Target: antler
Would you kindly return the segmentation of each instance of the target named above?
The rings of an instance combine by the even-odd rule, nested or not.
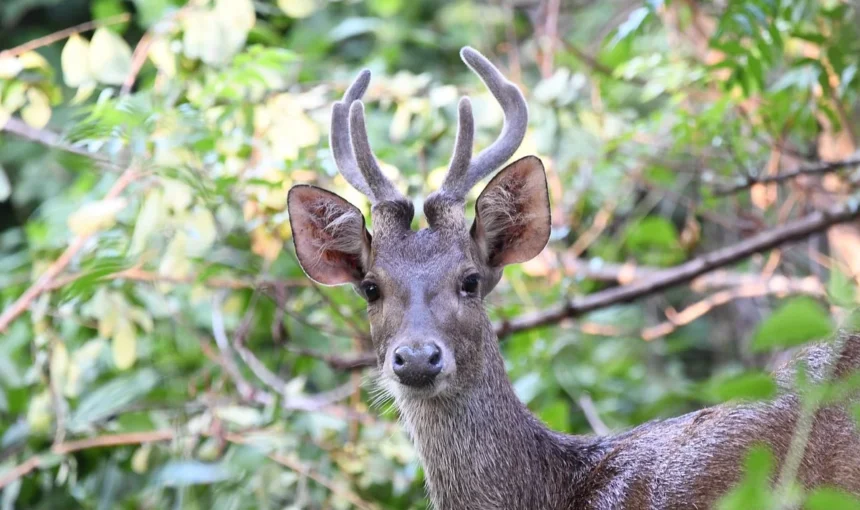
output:
[[[479,181],[495,170],[512,156],[524,138],[528,123],[528,111],[525,99],[517,86],[506,79],[492,63],[477,51],[469,47],[464,47],[461,51],[461,58],[479,77],[499,103],[502,108],[505,118],[502,132],[494,143],[472,158],[472,147],[474,135],[474,122],[469,100],[465,97],[460,100],[458,111],[458,129],[454,152],[449,167],[448,173],[438,194],[456,200],[463,200],[471,188]]]
[[[369,144],[364,117],[364,108],[361,99],[369,85],[371,75],[369,70],[363,70],[346,91],[342,100],[334,104],[332,108],[330,136],[330,147],[338,170],[353,187],[368,197],[372,204],[388,201],[406,200],[393,184],[382,172]]]

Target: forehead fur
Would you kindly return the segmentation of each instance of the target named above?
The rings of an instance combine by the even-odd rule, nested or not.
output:
[[[454,231],[446,229],[426,228],[416,232],[411,230],[404,231],[396,238],[388,237],[378,243],[375,237],[372,244],[372,267],[378,267],[389,273],[401,273],[414,271],[419,267],[423,270],[438,270],[451,269],[451,264],[455,264],[462,260],[471,259],[471,242],[467,231]]]

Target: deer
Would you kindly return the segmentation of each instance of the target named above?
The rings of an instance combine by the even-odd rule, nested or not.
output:
[[[413,231],[414,206],[382,171],[369,143],[362,99],[369,85],[370,71],[363,70],[331,109],[330,148],[339,173],[370,201],[371,234],[361,210],[336,194],[308,184],[295,184],[288,193],[288,209],[297,260],[308,277],[322,286],[351,285],[365,301],[380,386],[390,393],[423,468],[427,493],[434,508],[442,510],[709,509],[742,478],[744,455],[756,443],[769,446],[779,466],[785,461],[801,411],[800,392],[792,389],[799,365],[817,382],[842,377],[860,367],[860,335],[842,334],[835,342],[813,346],[776,372],[780,393],[769,401],[725,403],[678,417],[652,421],[616,435],[567,435],[550,430],[518,399],[507,376],[498,339],[483,302],[499,282],[505,266],[524,262],[538,255],[549,242],[551,226],[549,195],[545,170],[539,157],[526,156],[510,163],[492,177],[477,198],[472,225],[466,219],[465,202],[472,188],[507,162],[519,148],[528,126],[528,108],[522,92],[477,50],[466,46],[459,54],[499,103],[505,117],[499,137],[473,157],[475,125],[469,97],[459,100],[456,140],[444,182],[422,204],[428,227]],[[796,478],[806,487],[832,486],[860,495],[860,435],[845,405],[822,406],[814,416]]]

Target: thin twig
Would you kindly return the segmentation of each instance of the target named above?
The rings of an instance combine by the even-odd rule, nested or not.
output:
[[[0,125],[0,131],[4,131],[15,135],[29,141],[36,142],[49,148],[89,158],[108,169],[115,170],[119,170],[123,167],[100,154],[91,152],[73,145],[65,141],[62,136],[54,132],[44,128],[41,129],[30,126],[20,119],[15,117],[9,117],[4,125]]]
[[[53,263],[48,268],[30,288],[4,311],[0,316],[0,333],[5,332],[11,322],[26,311],[32,302],[51,287],[53,281],[69,264],[73,258],[86,244],[94,235],[76,236],[57,260]],[[134,181],[139,175],[137,168],[133,166],[125,170],[103,198],[107,200],[118,197],[130,183]]]
[[[329,490],[334,494],[348,501],[357,507],[363,510],[377,510],[378,507],[364,500],[348,488],[340,486],[328,478],[309,467],[303,464],[298,460],[280,453],[267,454],[271,460],[298,473],[308,477]],[[224,438],[232,443],[245,445],[250,444],[254,444],[247,438],[237,434],[227,434]]]
[[[589,394],[584,394],[577,399],[577,402],[582,410],[585,417],[595,434],[602,436],[607,436],[612,432],[607,425],[602,420]]]
[[[249,383],[242,374],[235,360],[229,339],[227,337],[226,329],[221,311],[221,306],[225,295],[219,294],[213,299],[212,308],[211,321],[213,336],[221,354],[222,366],[233,381],[240,395],[244,399],[258,402],[266,404],[273,402],[273,396],[264,391],[258,389]]]
[[[99,28],[129,21],[132,16],[128,13],[125,13],[103,19],[90,21],[37,38],[15,47],[6,50],[0,51],[0,58],[17,56],[22,54],[54,43],[69,37],[73,35],[98,29]]]
[[[338,355],[323,353],[309,349],[293,346],[289,346],[288,350],[298,355],[312,357],[320,360],[326,363],[332,368],[340,370],[356,370],[375,365],[377,359],[375,354],[370,352],[351,355]]]
[[[114,446],[137,445],[157,442],[170,441],[180,437],[180,433],[171,429],[161,429],[152,431],[116,434],[99,436],[55,445],[51,448],[51,453],[58,455],[65,455],[84,450]],[[315,481],[335,494],[347,500],[357,507],[366,510],[377,510],[376,506],[364,500],[348,488],[340,486],[316,471],[297,460],[278,453],[272,453],[267,455],[271,460]],[[35,455],[0,476],[0,490],[14,481],[26,476],[51,459],[46,455]],[[253,440],[246,436],[235,433],[227,433],[223,438],[231,443],[246,446],[253,446]],[[204,435],[214,435],[209,431],[204,431]]]
[[[559,38],[567,51],[575,56],[579,60],[588,66],[593,71],[612,79],[640,86],[646,86],[648,82],[638,77],[620,77],[615,75],[613,69],[601,63],[594,57],[586,53],[563,38]]]
[[[796,281],[780,275],[778,275],[759,283],[739,286],[733,289],[728,289],[717,292],[685,308],[679,312],[667,310],[667,320],[660,324],[643,329],[639,336],[648,341],[668,335],[679,327],[686,325],[703,316],[715,308],[721,306],[738,299],[763,297],[770,295],[783,296],[793,294],[803,294],[818,297],[822,297],[826,295],[823,284],[816,278],[810,277]]]
[[[171,12],[161,20],[153,25],[141,38],[136,46],[132,55],[129,73],[126,77],[120,89],[120,95],[124,96],[129,94],[146,60],[151,46],[154,41],[156,36],[167,31],[169,26],[173,26],[173,22],[180,20],[195,4],[191,3],[177,10]]]
[[[101,277],[102,280],[124,280],[154,283],[185,284],[198,284],[206,287],[213,288],[237,290],[242,289],[264,289],[270,287],[306,287],[312,285],[307,279],[292,279],[288,280],[228,278],[216,277],[201,280],[196,274],[183,277],[174,277],[143,270],[137,267],[133,267]],[[64,276],[55,280],[49,290],[61,288],[88,274],[86,273],[77,273]]]
[[[720,188],[715,191],[716,195],[720,196],[732,194],[752,187],[757,184],[775,183],[793,179],[803,176],[809,176],[822,175],[854,167],[860,166],[860,157],[855,156],[844,160],[804,165],[794,170],[774,175],[767,175],[759,177],[749,176],[745,176],[739,180],[736,184]]]
[[[287,382],[271,371],[248,349],[238,340],[232,342],[228,340],[221,309],[222,298],[216,297],[212,307],[212,322],[213,334],[225,360],[232,367],[227,371],[235,380],[237,387],[254,388],[251,384],[243,377],[232,357],[233,351],[237,352],[244,363],[259,380],[282,398],[282,407],[289,410],[312,411],[322,410],[333,404],[349,397],[357,389],[352,380],[332,390],[308,396],[291,394],[287,390]],[[272,395],[257,388],[252,395],[266,395],[265,399],[271,401]]]
[[[129,94],[146,60],[150,48],[153,42],[153,36],[151,31],[147,31],[141,38],[136,46],[132,55],[129,72],[122,84],[120,91],[120,96],[125,96]]]

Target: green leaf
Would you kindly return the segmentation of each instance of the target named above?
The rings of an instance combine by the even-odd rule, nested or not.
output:
[[[759,326],[752,343],[752,348],[757,351],[795,346],[814,340],[822,339],[831,334],[833,327],[830,315],[822,305],[813,299],[805,296],[791,299],[776,310]]]
[[[852,307],[857,304],[856,295],[857,288],[853,279],[849,277],[842,271],[838,267],[834,267],[831,271],[827,286],[827,292],[831,302],[839,306],[846,307]]]
[[[156,372],[150,369],[145,369],[128,376],[115,378],[86,395],[79,404],[69,420],[68,429],[74,432],[82,432],[95,422],[102,420],[116,413],[149,393],[159,383],[159,378]]]
[[[715,507],[719,510],[740,510],[773,508],[775,500],[770,487],[770,475],[772,471],[774,462],[772,452],[765,446],[754,446],[747,454],[745,458],[745,472],[741,482],[722,498]]]
[[[683,251],[680,246],[677,229],[669,220],[660,216],[648,216],[629,225],[625,233],[624,243],[627,249],[635,255],[644,263],[663,266],[669,265],[678,261],[683,257]]]
[[[389,17],[399,13],[403,6],[403,0],[370,0],[369,5],[370,9],[372,10],[377,14],[383,17]]]
[[[836,489],[824,487],[816,489],[810,494],[806,501],[804,508],[807,510],[857,510],[860,506],[860,499],[845,492],[840,491]]]
[[[94,0],[91,5],[91,11],[94,20],[106,19],[123,14],[127,12],[125,8],[123,0]],[[120,33],[124,32],[128,26],[128,22],[111,24],[108,28],[115,32]]]
[[[194,461],[177,461],[168,463],[161,468],[154,479],[156,485],[175,487],[183,487],[195,485],[206,485],[221,482],[229,479],[231,475],[228,469],[222,464],[207,463]]]
[[[609,44],[610,47],[614,46],[619,42],[625,39],[639,28],[650,13],[649,9],[646,7],[639,7],[630,13],[628,17],[618,28],[614,36]]]
[[[776,393],[777,387],[773,379],[769,374],[760,372],[752,372],[737,376],[733,375],[726,378],[713,381],[710,384],[709,392],[713,397],[715,401],[720,402],[737,399],[748,400],[762,400],[770,398]]]
[[[541,420],[554,430],[565,432],[569,430],[569,426],[570,406],[567,401],[559,399],[541,409],[539,416]]]

